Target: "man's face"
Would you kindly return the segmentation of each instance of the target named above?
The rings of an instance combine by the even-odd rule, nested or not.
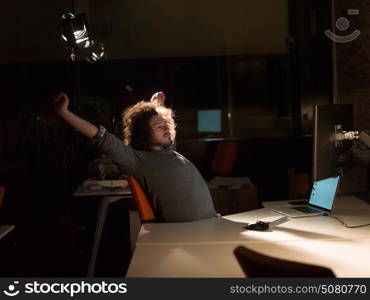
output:
[[[150,118],[149,125],[151,129],[152,139],[154,146],[168,146],[172,144],[173,142],[173,136],[171,136],[171,125],[169,121],[158,115],[154,115],[151,119]],[[173,127],[172,130],[174,130]],[[172,135],[174,135],[173,132]]]

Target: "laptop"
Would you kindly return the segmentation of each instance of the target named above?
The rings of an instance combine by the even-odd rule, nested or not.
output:
[[[292,207],[282,207],[272,208],[272,210],[280,214],[293,218],[315,216],[322,215],[331,213],[335,199],[340,176],[336,176],[338,177],[329,178],[314,182],[311,192],[310,198],[308,204]]]

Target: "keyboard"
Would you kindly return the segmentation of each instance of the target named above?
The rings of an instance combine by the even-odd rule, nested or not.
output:
[[[321,213],[322,211],[306,206],[301,206],[303,207],[294,207],[293,209],[300,211],[304,213]]]

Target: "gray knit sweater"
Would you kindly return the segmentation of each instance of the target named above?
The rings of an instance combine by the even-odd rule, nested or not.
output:
[[[122,173],[133,176],[138,180],[148,196],[151,200],[155,210],[156,216],[159,222],[185,222],[199,220],[214,217],[216,214],[211,196],[207,185],[199,172],[193,164],[183,156],[177,152],[170,149],[155,151],[141,151],[135,150],[130,146],[125,146],[122,141],[107,131],[101,126],[97,135],[91,140],[117,164]]]

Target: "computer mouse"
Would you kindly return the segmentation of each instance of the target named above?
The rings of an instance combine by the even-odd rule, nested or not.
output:
[[[248,230],[265,231],[269,229],[269,223],[268,223],[261,221],[257,221],[256,223],[252,224],[247,224],[244,228],[248,229]]]

